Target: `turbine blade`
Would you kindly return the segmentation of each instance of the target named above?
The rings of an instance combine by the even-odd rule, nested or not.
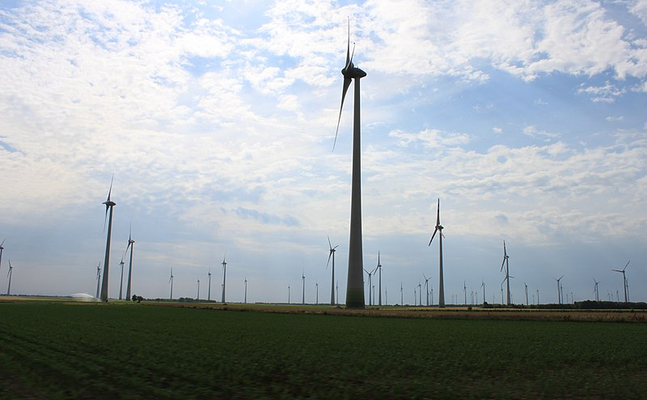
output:
[[[432,242],[434,237],[435,237],[436,232],[438,231],[438,228],[436,227],[429,242],[428,246],[430,246]]]
[[[339,114],[338,118],[338,122],[335,135],[332,152],[333,151],[336,145],[336,143],[337,137],[340,124],[345,97],[351,83],[351,78],[348,78],[344,77],[343,88],[341,102]]]
[[[331,248],[331,252],[330,250],[328,259],[327,263],[326,268],[327,269],[330,263],[330,260],[333,254],[333,250]]]
[[[332,251],[333,248],[329,237],[328,235],[327,238],[329,243],[329,247]]]
[[[625,271],[630,262],[631,261],[628,261],[622,271]]]
[[[439,226],[440,224],[440,201],[438,197],[437,208],[437,219],[436,226]]]
[[[0,246],[1,248],[4,243],[6,239],[7,238],[3,239],[3,240],[0,244]]]

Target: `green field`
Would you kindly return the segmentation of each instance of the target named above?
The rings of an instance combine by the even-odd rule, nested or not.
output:
[[[0,302],[0,399],[209,399],[354,398],[509,399],[594,398],[647,399],[647,323],[460,320],[425,318],[393,318],[273,313],[168,307],[143,304],[100,304],[33,301]]]

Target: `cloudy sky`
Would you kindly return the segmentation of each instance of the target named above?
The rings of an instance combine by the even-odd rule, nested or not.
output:
[[[127,244],[130,225],[136,241],[133,292],[148,297],[168,297],[171,267],[175,278],[174,297],[196,297],[199,278],[201,298],[207,295],[208,272],[212,272],[212,298],[220,298],[223,258],[226,252],[228,301],[242,301],[244,278],[249,282],[249,301],[286,301],[289,284],[293,301],[301,299],[301,274],[306,276],[306,301],[323,301],[330,299],[327,235],[338,248],[336,261],[340,303],[345,299],[349,229],[352,101],[346,101],[336,148],[332,150],[341,94],[349,19],[356,64],[369,74],[362,81],[362,120],[364,267],[373,270],[379,250],[382,256],[384,297],[399,304],[401,284],[405,303],[413,303],[414,289],[427,276],[436,298],[438,283],[438,246],[427,246],[435,222],[436,202],[440,197],[445,237],[445,301],[467,298],[486,284],[486,301],[501,300],[503,239],[510,255],[513,301],[525,303],[524,282],[529,286],[529,301],[556,302],[556,279],[563,275],[564,292],[578,300],[593,298],[593,279],[600,281],[600,298],[622,296],[622,276],[610,270],[626,265],[631,301],[647,301],[647,0],[477,1],[254,1],[1,1],[0,7],[0,240],[6,238],[0,271],[0,292],[6,292],[9,259],[14,267],[11,293],[53,295],[96,292],[96,269],[105,254],[104,204],[113,173],[114,224],[109,296],[119,294],[119,263]]]

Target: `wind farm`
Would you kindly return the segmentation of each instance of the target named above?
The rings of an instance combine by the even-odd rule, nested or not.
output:
[[[505,398],[640,398],[645,393],[643,349],[632,337],[643,337],[647,305],[647,244],[644,239],[646,178],[647,70],[645,11],[637,1],[480,4],[400,2],[315,3],[252,2],[243,9],[227,2],[215,6],[191,0],[180,4],[122,1],[95,6],[39,0],[0,4],[1,109],[0,134],[0,284],[5,284],[0,302],[3,372],[0,383],[7,398],[174,398],[233,398],[376,397]],[[559,352],[542,338],[560,338]],[[121,383],[110,390],[107,375]],[[186,344],[201,343],[199,355]],[[600,371],[623,377],[623,384]]]

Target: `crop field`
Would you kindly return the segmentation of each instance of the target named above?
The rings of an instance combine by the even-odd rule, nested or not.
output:
[[[0,301],[0,399],[264,399],[318,398],[339,399],[555,399],[647,399],[647,322],[577,322],[573,321],[380,317],[376,315],[355,316],[307,313],[285,313],[118,303],[105,304],[40,301]]]

